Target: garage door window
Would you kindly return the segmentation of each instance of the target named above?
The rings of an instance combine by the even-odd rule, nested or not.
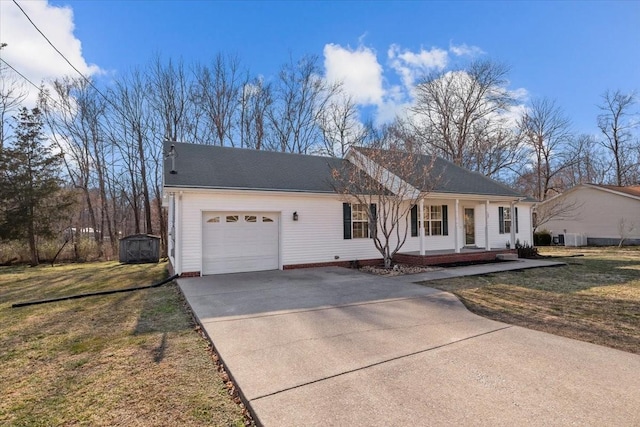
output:
[[[229,223],[238,222],[239,218],[239,216],[237,215],[230,215],[226,216],[226,222]]]
[[[245,215],[244,218],[245,222],[254,223],[258,222],[257,221],[257,217],[254,215]]]
[[[208,220],[206,221],[209,223],[219,223],[220,221],[220,217],[218,216],[211,218]]]
[[[263,222],[274,222],[274,220],[273,219],[269,217],[263,216],[262,219]]]

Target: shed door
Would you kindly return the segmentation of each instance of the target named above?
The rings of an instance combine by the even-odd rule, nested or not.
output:
[[[267,212],[204,212],[203,217],[203,251],[202,274],[215,274],[279,269],[279,214]]]

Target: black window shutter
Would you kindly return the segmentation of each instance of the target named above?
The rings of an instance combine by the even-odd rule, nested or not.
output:
[[[504,209],[503,207],[499,207],[499,232],[500,234],[504,234],[505,230],[504,229]]]
[[[517,233],[519,232],[518,227],[518,209],[519,208],[515,207],[515,232]]]
[[[442,205],[442,232],[443,236],[447,236],[448,234],[448,206],[446,205]]]
[[[348,203],[343,203],[343,239],[352,239],[351,214],[351,205]]]
[[[418,236],[418,207],[417,205],[413,205],[411,209],[411,236],[416,237],[414,236]]]
[[[377,233],[377,206],[375,203],[371,204],[370,205],[370,214],[371,216],[369,222],[369,237],[371,238],[375,238]]]

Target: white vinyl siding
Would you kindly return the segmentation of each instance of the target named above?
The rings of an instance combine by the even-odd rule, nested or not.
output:
[[[280,216],[280,269],[283,265],[317,263],[380,258],[380,254],[375,248],[371,239],[358,239],[344,240],[343,235],[342,202],[337,196],[266,192],[245,192],[204,191],[200,192],[184,192],[182,196],[183,210],[183,228],[182,232],[183,262],[181,272],[201,271],[202,225],[202,213],[219,211],[244,213],[257,212],[277,212]],[[298,212],[298,221],[293,221],[293,212]]]
[[[178,273],[191,272],[202,272],[203,222],[203,212],[229,212],[239,215],[256,215],[261,212],[273,212],[279,215],[279,269],[286,265],[321,263],[382,258],[371,239],[344,239],[343,200],[337,195],[251,191],[191,190],[176,194],[176,264]],[[453,250],[455,246],[455,203],[450,199],[432,199],[428,205],[448,205],[448,235],[425,236],[426,250]],[[475,207],[476,243],[477,247],[484,247],[484,202],[460,200],[459,209],[458,240],[463,243],[462,217],[464,207]],[[489,227],[492,249],[504,248],[509,235],[498,235],[498,207],[503,204],[490,204]],[[519,204],[519,233],[516,237],[522,242],[530,241],[529,204]],[[420,247],[419,237],[412,237],[409,228],[406,241],[400,252],[418,251]],[[293,220],[293,212],[298,213],[298,221]]]

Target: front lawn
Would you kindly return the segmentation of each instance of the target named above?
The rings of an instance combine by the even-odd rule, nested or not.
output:
[[[640,354],[640,248],[547,248],[541,250],[541,255],[559,256],[558,260],[568,263],[567,267],[553,267],[426,282],[425,285],[454,293],[472,312],[499,321],[611,347]],[[579,254],[584,256],[572,257]]]
[[[152,289],[17,308],[11,308],[12,303],[118,288],[147,285],[166,277],[165,264],[124,265],[108,262],[35,267],[0,267],[0,425],[58,425],[241,426],[245,423],[240,407],[233,402],[207,350],[208,343],[198,334],[175,283]]]

